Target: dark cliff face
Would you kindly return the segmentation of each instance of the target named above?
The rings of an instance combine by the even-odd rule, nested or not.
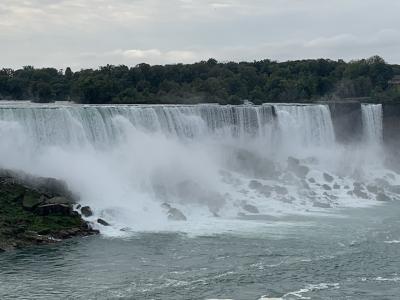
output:
[[[383,105],[383,139],[386,150],[387,158],[387,166],[391,168],[396,170],[400,170],[400,103],[387,103]]]
[[[336,141],[339,143],[344,144],[356,143],[361,141],[363,133],[362,115],[361,108],[361,104],[358,102],[329,102],[329,106],[331,113],[332,120],[335,132]]]
[[[400,144],[400,104],[383,104],[383,138],[386,145],[390,147],[394,147],[398,148]]]

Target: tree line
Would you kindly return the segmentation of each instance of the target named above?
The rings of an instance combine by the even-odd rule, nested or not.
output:
[[[268,60],[249,62],[219,62],[213,59],[192,64],[154,65],[143,63],[133,67],[108,65],[95,69],[84,69],[74,72],[69,68],[58,70],[54,68],[35,68],[30,65],[17,70],[4,68],[0,70],[0,99],[19,100],[30,100],[38,102],[67,101],[89,104],[126,104],[130,103],[143,104],[171,103],[188,104],[202,103],[241,104],[245,99],[257,104],[269,102],[309,102],[324,99],[369,97],[379,101],[400,101],[400,92],[398,87],[389,83],[393,76],[400,74],[400,66],[387,64],[380,56],[374,56],[369,58],[347,62],[340,60],[321,59],[280,62]]]

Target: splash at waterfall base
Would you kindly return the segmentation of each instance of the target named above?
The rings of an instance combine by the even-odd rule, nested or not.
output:
[[[0,146],[0,165],[6,168],[22,170],[32,174],[63,179],[74,193],[78,194],[81,206],[90,206],[94,214],[84,218],[106,236],[125,236],[139,232],[177,231],[198,234],[236,230],[249,230],[288,215],[324,215],[345,207],[362,207],[398,199],[400,176],[385,167],[382,145],[382,108],[378,105],[363,105],[360,113],[363,131],[359,143],[344,145],[336,141],[337,134],[328,105],[271,104],[260,106],[221,106],[217,105],[171,106],[87,106],[67,104],[46,105],[18,104],[11,103],[0,106],[0,137],[3,142]],[[95,221],[100,218],[112,226],[103,226]]]
[[[99,232],[90,228],[90,224],[83,220],[78,213],[73,211],[74,205],[73,197],[71,195],[60,181],[49,178],[39,178],[20,173],[4,170],[0,170],[0,252],[33,245],[42,245],[54,243],[66,239],[77,236],[86,236],[96,234]]]

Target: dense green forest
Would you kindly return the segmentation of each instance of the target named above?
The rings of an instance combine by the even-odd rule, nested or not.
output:
[[[302,102],[329,99],[339,99],[369,97],[375,101],[400,101],[400,90],[398,85],[390,84],[390,80],[396,75],[400,75],[400,66],[387,64],[379,55],[371,58],[348,62],[324,59],[278,62],[267,60],[237,63],[233,62],[222,63],[212,59],[192,64],[156,65],[152,66],[144,63],[132,67],[107,65],[98,69],[83,69],[74,73],[69,67],[62,71],[52,68],[36,69],[30,65],[18,70],[6,69],[0,70],[0,99],[29,100],[40,102],[47,102],[59,100],[66,100],[84,103],[188,103],[217,102],[221,104],[241,104],[245,99],[257,103],[291,101]]]

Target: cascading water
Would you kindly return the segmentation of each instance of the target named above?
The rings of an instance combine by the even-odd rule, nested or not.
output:
[[[364,132],[364,138],[367,143],[376,144],[380,144],[382,140],[382,122],[383,124],[382,117],[382,104],[362,104],[362,117]]]
[[[358,201],[353,189],[353,182],[366,174],[360,163],[349,169],[351,163],[355,164],[352,154],[335,143],[334,131],[328,105],[273,104],[258,106],[221,106],[212,104],[188,106],[167,105],[163,106],[87,106],[67,104],[43,105],[4,103],[0,107],[0,167],[18,169],[38,175],[64,179],[75,193],[79,194],[82,204],[89,205],[93,208],[96,217],[101,216],[113,225],[108,233],[127,227],[134,231],[149,230],[189,230],[191,223],[198,230],[204,227],[215,229],[219,223],[226,230],[229,223],[246,222],[256,216],[278,216],[289,214],[320,212],[331,207],[339,206],[367,204],[375,201],[375,194],[366,191],[364,201]],[[187,218],[188,222],[175,222],[167,221],[170,207],[180,210]],[[368,120],[378,120],[376,107],[362,107]],[[373,132],[377,135],[379,122],[374,122]],[[372,182],[376,179],[368,173],[368,180]],[[355,156],[361,157],[358,151]]]
[[[283,139],[289,141],[294,139],[303,146],[321,146],[328,147],[334,144],[335,139],[333,126],[329,109],[326,105],[296,105],[280,104],[275,106],[277,111],[279,125]]]

